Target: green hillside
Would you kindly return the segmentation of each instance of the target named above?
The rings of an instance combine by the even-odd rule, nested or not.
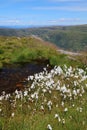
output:
[[[48,61],[45,68],[43,68],[43,71],[39,73],[35,73],[34,75],[28,75],[24,81],[23,79],[23,87],[19,86],[20,81],[16,84],[20,87],[20,91],[19,89],[11,93],[7,93],[3,91],[0,96],[0,130],[59,130],[87,130],[87,53],[86,53],[79,55],[73,55],[63,54],[59,52],[57,46],[54,45],[48,42],[46,42],[39,38],[34,36],[19,37],[11,36],[12,37],[5,36],[1,36],[0,39],[0,64],[1,70],[0,68],[1,71],[3,67],[7,67],[7,65],[14,68],[21,65],[24,65],[24,63],[33,63],[38,61],[40,62],[44,62]],[[51,67],[49,71],[48,71],[46,67]],[[43,39],[44,39],[45,32],[44,34],[43,32]],[[51,31],[48,31],[48,35],[49,33]],[[42,34],[37,34],[41,36]],[[13,79],[10,79],[10,83],[11,81]],[[62,34],[65,31],[63,30]],[[52,31],[51,35],[54,32]],[[2,78],[6,78],[8,77],[4,77]],[[57,32],[57,30],[54,31]]]
[[[48,63],[51,65],[56,65],[61,64],[61,65],[66,63],[68,66],[69,64],[76,65],[81,65],[81,61],[79,60],[76,61],[72,60],[74,58],[69,59],[67,55],[59,53],[57,50],[58,50],[58,48],[52,44],[51,44],[47,42],[42,41],[39,39],[37,39],[33,37],[20,37],[22,38],[18,37],[0,37],[0,67],[2,67],[6,65],[7,64],[18,65],[16,64],[21,65],[23,63],[30,62],[34,62],[39,60],[43,60],[44,61],[48,60]]]
[[[25,36],[35,35],[41,37],[43,40],[51,42],[55,44],[59,47],[67,50],[73,51],[77,52],[75,51],[80,51],[87,50],[87,25],[80,25],[76,26],[56,26],[46,27],[32,28],[16,29],[12,29],[6,28],[0,29],[0,35],[3,36],[16,36],[20,37]]]

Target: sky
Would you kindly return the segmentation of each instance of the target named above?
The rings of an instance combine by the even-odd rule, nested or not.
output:
[[[0,26],[14,26],[18,25],[23,26],[42,26],[59,25],[72,25],[87,24],[87,0],[0,0]]]

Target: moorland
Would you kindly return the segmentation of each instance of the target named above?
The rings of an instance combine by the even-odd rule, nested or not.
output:
[[[0,130],[59,130],[87,130],[87,53],[86,49],[87,45],[87,25],[81,25],[79,26],[68,26],[46,27],[21,29],[17,29],[1,28],[0,31],[0,88],[3,88],[0,94]],[[6,87],[6,82],[7,83],[9,78],[9,84],[7,84],[13,91],[5,91]],[[64,50],[70,51],[74,53],[64,53],[59,50]],[[32,69],[28,69],[29,65],[31,65]],[[28,71],[36,71],[32,73]],[[27,64],[27,70],[25,68]],[[36,64],[38,67],[37,69]]]

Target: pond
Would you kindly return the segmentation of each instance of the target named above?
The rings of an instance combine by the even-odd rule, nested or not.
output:
[[[0,93],[1,95],[2,91],[5,91],[7,93],[11,93],[15,91],[16,89],[21,90],[19,89],[23,89],[23,88],[27,83],[26,78],[30,75],[34,75],[32,74],[38,73],[44,70],[43,69],[44,67],[48,67],[47,66],[48,61],[43,62],[41,61],[38,62],[28,63],[23,64],[23,65],[18,67],[8,66],[3,67],[0,72]],[[47,69],[49,70],[51,68],[50,65]]]

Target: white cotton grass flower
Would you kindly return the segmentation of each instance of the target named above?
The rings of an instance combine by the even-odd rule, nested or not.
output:
[[[49,124],[48,123],[47,128],[48,130],[52,130],[52,126]]]
[[[3,90],[2,95],[5,96],[5,91],[4,92]]]
[[[59,114],[55,114],[54,118],[57,119],[58,119],[59,123],[61,120]]]
[[[30,88],[33,89],[35,88],[35,86],[33,82]]]
[[[49,104],[48,108],[51,112],[51,108],[52,108]]]
[[[14,111],[11,115],[11,117],[14,117],[15,113],[14,115]]]
[[[66,91],[67,93],[67,89],[65,85],[64,84],[61,88],[61,92],[65,93]]]
[[[82,85],[81,90],[83,95],[85,92],[85,91]]]
[[[58,121],[61,122],[61,118],[59,117],[58,116]]]
[[[73,95],[77,96],[77,92],[74,88],[73,93]]]
[[[61,89],[59,85],[56,87],[56,90],[60,91],[59,90]]]
[[[62,123],[64,126],[65,122],[65,119],[62,119]]]
[[[48,105],[52,105],[52,101],[50,101],[52,100],[48,101],[47,105],[50,106]]]
[[[79,112],[83,112],[81,111],[83,110],[80,106],[79,111]]]
[[[0,107],[0,112],[2,112],[2,109]]]
[[[84,109],[80,107],[80,109],[78,106],[76,110],[81,113],[83,110]]]
[[[45,68],[42,69],[45,71],[47,71],[47,69]]]
[[[62,100],[61,106],[65,107],[64,106],[64,102]]]
[[[58,106],[60,105],[56,104],[56,108],[58,108]]]
[[[11,95],[10,94],[6,94],[5,99],[6,100],[8,100]]]
[[[56,69],[56,70],[59,75],[63,73],[63,71],[61,67],[59,65]]]
[[[52,101],[48,101],[47,105],[49,110],[51,110],[52,105]]]
[[[49,64],[47,64],[47,67],[49,67]]]
[[[68,108],[66,108],[65,107],[64,112],[67,112],[68,110]]]
[[[24,97],[28,95],[28,91],[26,91],[28,90],[24,91]]]
[[[55,118],[58,118],[60,116],[57,114],[55,114]]]
[[[40,108],[43,112],[44,110],[44,106],[42,104]]]
[[[51,94],[52,93],[51,90],[47,91]]]
[[[30,79],[31,80],[35,79],[33,78],[35,77],[31,75],[31,76],[28,77],[28,81]]]
[[[82,94],[80,92],[79,96],[82,97]]]
[[[4,100],[3,99],[3,96],[0,96],[0,101]]]
[[[46,89],[42,89],[42,92],[45,93],[48,91]]]
[[[19,94],[15,96],[16,99],[20,99],[20,95]]]
[[[80,89],[77,89],[77,94],[81,93],[80,92]]]
[[[15,90],[15,94],[18,95],[19,93],[19,91],[17,90]]]
[[[74,107],[76,105],[74,104],[71,106]]]

